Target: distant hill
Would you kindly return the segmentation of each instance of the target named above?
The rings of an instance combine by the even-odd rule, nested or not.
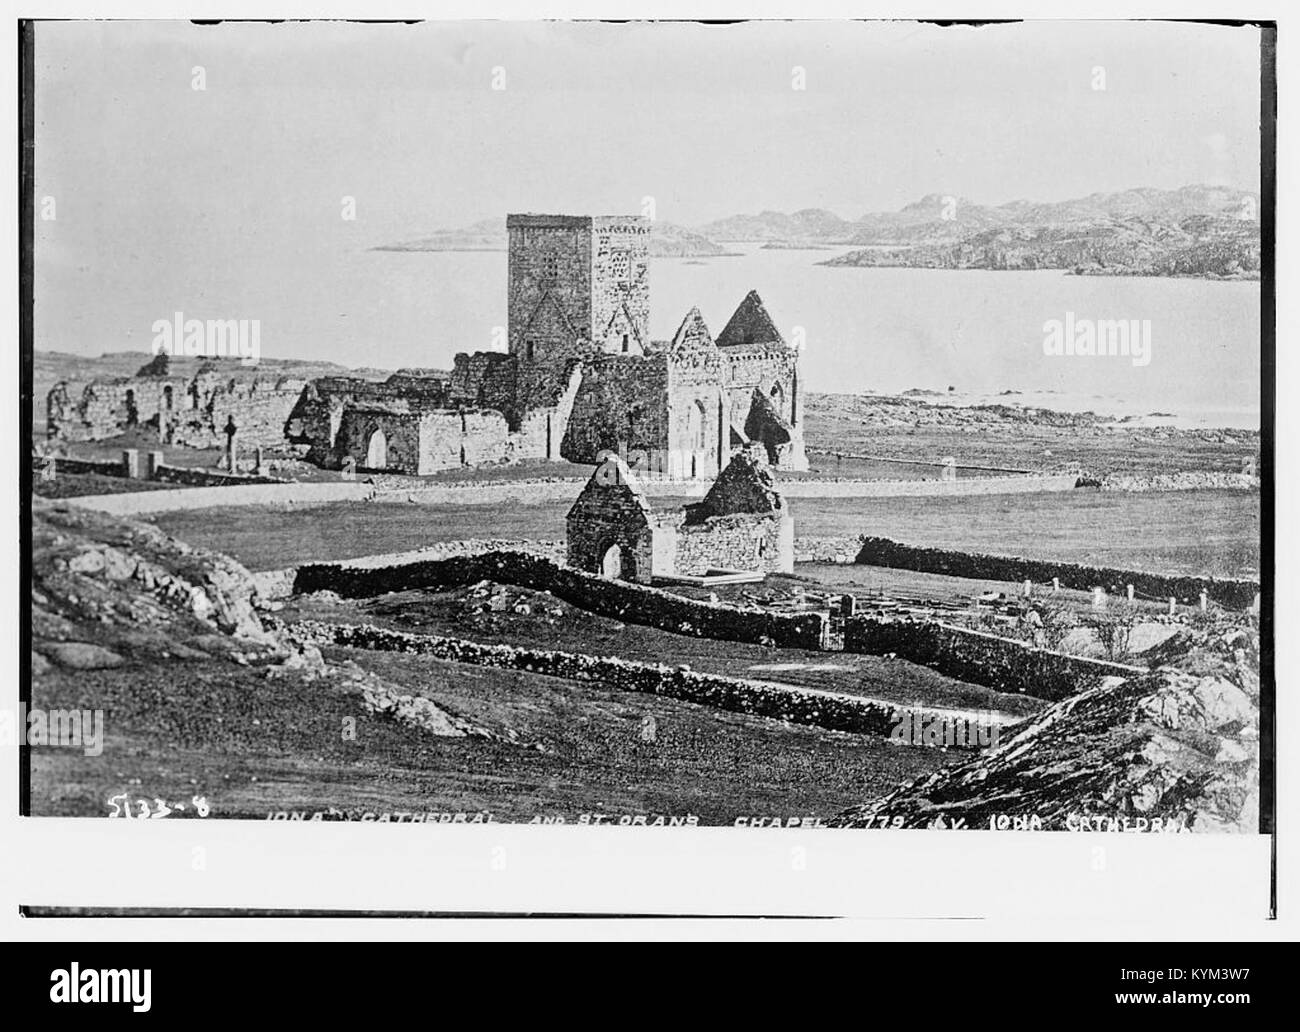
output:
[[[420,238],[379,246],[372,250],[407,252],[465,251],[507,251],[508,239],[504,219],[489,219],[461,229],[441,230]],[[655,220],[651,225],[649,252],[652,257],[715,257],[730,253],[723,247],[702,235],[671,223]]]
[[[836,266],[1013,269],[1058,268],[1087,274],[1178,275],[1226,278],[1258,278],[1260,255],[1257,194],[1223,187],[1190,186],[1175,190],[1138,189],[1049,203],[1016,201],[998,206],[983,206],[960,197],[932,193],[895,212],[867,214],[851,222],[822,209],[805,209],[791,215],[777,212],[733,216],[700,226],[701,233],[720,241],[762,242],[766,247],[853,245],[863,248],[822,263]]]

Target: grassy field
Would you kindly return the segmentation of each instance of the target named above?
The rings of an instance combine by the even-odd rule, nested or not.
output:
[[[1260,523],[1258,493],[1230,491],[1193,491],[1133,494],[1080,491],[1069,493],[940,498],[791,499],[797,536],[814,538],[871,534],[914,544],[1185,574],[1258,576]],[[563,540],[568,502],[501,506],[335,503],[313,508],[233,507],[160,514],[152,520],[161,528],[187,542],[227,552],[255,570],[414,549],[438,542],[468,538]],[[658,508],[671,508],[673,499],[655,500]]]
[[[1109,430],[1098,422],[1065,416],[1029,417],[1011,410],[950,409],[901,404],[899,399],[877,399],[818,394],[808,397],[804,428],[812,466],[823,472],[859,475],[848,458],[839,463],[822,449],[894,458],[939,461],[951,454],[958,463],[1009,467],[1035,470],[1076,461],[1093,472],[1240,471],[1242,457],[1260,454],[1260,434],[1236,430],[1174,430],[1170,428],[1131,426]]]
[[[1258,577],[1260,537],[1259,494],[1249,491],[1205,491],[1131,493],[1084,491],[1002,496],[875,499],[792,499],[798,536],[816,537],[860,534],[887,537],[910,544],[1181,574]]]
[[[739,816],[825,816],[881,795],[953,758],[943,750],[894,746],[882,738],[831,732],[521,672],[456,665],[421,656],[328,649],[331,660],[350,660],[494,732],[514,731],[520,742],[432,736],[365,712],[359,696],[328,683],[265,679],[254,671],[225,664],[176,661],[70,675],[58,671],[37,678],[32,703],[38,707],[105,709],[106,743],[99,757],[68,749],[34,749],[32,765],[33,813],[56,816],[108,816],[113,795],[189,802],[197,794],[209,800],[212,818],[265,818],[271,811],[422,812],[489,812],[500,821],[525,821],[544,815],[575,821],[579,814],[696,815],[702,824],[730,824]],[[357,721],[354,741],[340,734],[346,717]],[[643,740],[645,718],[655,722],[654,741]]]
[[[613,655],[638,661],[685,663],[700,671],[853,694],[900,703],[964,709],[993,710],[1015,716],[1028,716],[1042,707],[1040,700],[995,691],[942,676],[922,666],[875,656],[767,647],[676,634],[591,614],[548,595],[514,587],[494,588],[510,600],[510,607],[521,600],[531,608],[529,614],[516,614],[511,610],[482,612],[482,599],[469,589],[400,592],[374,599],[325,605],[308,597],[291,602],[284,615],[349,623],[369,623],[409,632],[451,635],[488,644],[503,643],[529,648],[578,650],[591,655]]]

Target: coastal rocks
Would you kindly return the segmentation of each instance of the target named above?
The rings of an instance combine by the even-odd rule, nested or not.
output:
[[[999,746],[978,758],[919,779],[876,802],[846,811],[830,821],[833,826],[862,827],[881,817],[902,818],[905,827],[986,827],[1001,814],[1035,815],[1046,829],[1071,828],[1084,818],[1104,817],[1110,830],[1149,826],[1155,820],[1190,831],[1258,831],[1258,699],[1226,663],[1214,675],[1200,676],[1166,668],[1147,676],[1107,683],[1050,706],[1031,719],[1004,731]]]

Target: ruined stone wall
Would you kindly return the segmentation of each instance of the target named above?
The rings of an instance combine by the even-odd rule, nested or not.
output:
[[[452,377],[447,391],[448,407],[461,406],[494,409],[501,412],[513,426],[517,423],[519,413],[517,406],[517,361],[514,355],[498,352],[476,352],[472,354],[459,353],[455,356]]]
[[[668,358],[666,440],[665,447],[669,457],[667,472],[674,476],[709,478],[717,476],[730,456],[731,406],[723,387],[725,371],[724,361],[715,348],[676,352]]]
[[[153,427],[162,442],[201,447],[225,444],[224,428],[228,416],[234,418],[243,444],[267,446],[283,442],[284,424],[299,398],[304,381],[285,378],[251,377],[204,373],[191,379],[159,377],[131,377],[83,382],[59,382],[47,395],[47,436],[71,442],[100,440],[115,437],[133,427]]]
[[[381,469],[414,475],[420,472],[421,415],[416,413],[356,407],[345,409],[341,419],[335,447],[338,460],[348,455],[355,459],[358,469],[368,469],[368,454],[373,434],[382,432],[385,439],[386,462]]]
[[[284,440],[284,424],[300,396],[304,380],[283,380],[272,386],[268,381],[256,380],[251,383],[232,381],[215,388],[209,397],[206,417],[196,429],[193,423],[180,419],[171,436],[171,443],[202,446],[225,443],[224,428],[231,417],[238,429],[238,438],[241,446],[269,446],[282,444]]]
[[[682,524],[676,529],[675,572],[682,574],[698,575],[714,569],[793,573],[794,551],[793,520],[787,515],[733,514],[709,519],[699,524]]]
[[[585,490],[566,517],[567,563],[571,568],[593,574],[601,573],[605,552],[616,544],[623,552],[622,577],[649,584],[655,572],[654,527],[648,507],[637,494],[620,485],[606,488]]]
[[[448,432],[447,421],[452,418],[458,422],[459,464],[473,466],[503,462],[513,457],[512,452],[513,447],[505,418],[499,411],[488,409],[484,410],[467,410],[460,413],[440,413],[435,416],[426,416],[432,435],[442,436]]]
[[[733,423],[743,427],[748,416],[754,388],[761,389],[786,422],[793,424],[792,411],[798,355],[792,348],[776,345],[755,344],[731,346],[719,349],[726,364],[724,375],[733,406]],[[773,386],[778,386],[777,394],[773,394]]]
[[[638,467],[632,460],[634,452],[642,452],[647,460],[667,454],[668,424],[667,356],[660,354],[648,356],[599,355],[584,365],[582,383],[578,388],[561,446],[561,456],[573,462],[594,463],[601,450],[627,453],[629,464]]]

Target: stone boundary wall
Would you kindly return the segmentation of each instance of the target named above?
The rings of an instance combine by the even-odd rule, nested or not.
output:
[[[37,456],[32,459],[34,463],[46,462],[53,464],[55,473],[84,474],[95,474],[125,478],[125,469],[121,460],[89,460],[58,456]]]
[[[1005,692],[1026,694],[1057,702],[1095,686],[1108,676],[1128,678],[1149,672],[1144,668],[1078,657],[1035,647],[1026,643],[935,621],[858,616],[845,620],[844,651],[874,655],[892,655],[931,668],[946,676]]]
[[[137,492],[106,495],[93,495],[63,499],[67,503],[118,516],[132,516],[140,514],[234,506],[283,505],[300,504],[309,506],[341,501],[364,501],[372,497],[373,488],[365,483],[344,481],[299,483],[295,482],[245,483],[242,478],[238,485],[219,487],[180,487],[174,490]]]
[[[862,546],[862,539],[860,535],[829,537],[800,537],[796,535],[794,543],[794,558],[796,563],[828,562],[833,563],[853,564]]]
[[[331,624],[306,621],[288,626],[288,634],[305,643],[422,654],[447,661],[516,670],[596,684],[605,689],[651,694],[725,710],[857,734],[890,735],[906,713],[921,721],[965,720],[1001,725],[1014,723],[1013,719],[994,714],[898,705],[870,698],[698,672],[645,662],[556,651],[483,644],[455,638],[390,631],[370,625]],[[972,748],[956,743],[949,748]]]
[[[1216,489],[1259,490],[1261,482],[1259,476],[1238,472],[1183,472],[1163,475],[1109,474],[1101,478],[1102,491],[1141,492]]]
[[[137,478],[146,480],[181,484],[188,486],[235,486],[253,484],[288,483],[278,478],[250,475],[234,475],[211,472],[201,469],[163,464],[157,467],[153,476]],[[126,479],[136,479],[128,477],[123,460],[91,460],[60,456],[35,456],[33,463],[44,461],[53,464],[56,475],[60,472],[72,474],[96,474]],[[141,470],[145,465],[145,454],[141,452]]]
[[[196,487],[212,487],[241,486],[259,484],[280,484],[288,482],[277,478],[252,475],[236,475],[216,473],[200,469],[174,466],[164,464],[157,468],[153,477],[148,479]]]
[[[825,612],[783,613],[744,610],[733,606],[694,600],[664,590],[567,569],[547,559],[518,552],[496,552],[367,568],[334,564],[313,564],[300,567],[292,587],[295,594],[329,590],[343,597],[356,598],[419,588],[464,586],[487,580],[547,592],[588,611],[611,618],[693,636],[815,650],[827,648],[830,616]]]
[[[943,469],[948,464],[941,461],[918,459],[910,459],[836,450],[831,448],[810,447],[805,450],[811,454],[879,463]],[[955,463],[953,468],[957,470],[974,470],[984,472],[1018,475],[1033,475],[1035,471],[1026,469],[988,465]]]
[[[777,478],[777,488],[788,498],[958,496],[1070,491],[1076,487],[1077,474],[975,477],[952,481],[926,480],[878,480]],[[382,502],[413,502],[427,504],[485,504],[506,501],[534,502],[575,499],[586,481],[576,478],[549,478],[536,480],[460,482],[418,487],[380,487],[374,500]],[[642,480],[637,479],[649,497],[703,497],[711,486],[710,482],[661,479]]]
[[[858,564],[910,570],[971,579],[1013,582],[1028,580],[1041,584],[1058,578],[1063,587],[1087,591],[1099,585],[1109,592],[1122,593],[1130,583],[1137,593],[1160,599],[1175,597],[1186,602],[1197,601],[1203,589],[1210,599],[1228,608],[1247,609],[1260,589],[1259,582],[1245,579],[1222,579],[1164,575],[1112,568],[905,545],[887,538],[864,536],[856,560]]]

